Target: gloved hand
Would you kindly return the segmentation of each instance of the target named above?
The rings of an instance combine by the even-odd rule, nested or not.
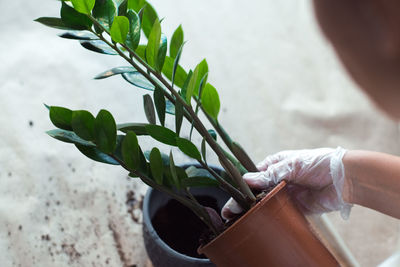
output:
[[[328,148],[323,148],[308,150],[303,150],[283,151],[268,157],[256,166],[260,172],[248,173],[242,176],[251,189],[263,190],[283,180],[287,181],[289,192],[293,198],[299,202],[300,206],[305,213],[320,214],[326,212],[340,210],[343,218],[347,219],[350,213],[351,205],[343,201],[342,192],[345,176],[344,166],[342,160],[347,150],[340,147],[336,149]],[[234,215],[242,212],[241,207],[231,198],[225,205],[221,212],[224,219],[231,219]]]

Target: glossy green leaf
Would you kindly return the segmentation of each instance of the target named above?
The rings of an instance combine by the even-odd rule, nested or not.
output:
[[[171,150],[170,153],[169,158],[170,160],[169,165],[173,183],[175,186],[175,187],[179,189],[180,187],[180,181],[178,177],[176,167],[175,165],[173,155]]]
[[[127,73],[123,73],[122,76],[126,81],[140,88],[152,91],[154,91],[155,87],[155,86],[148,81],[141,73],[137,72],[131,72]]]
[[[90,32],[84,31],[69,31],[59,35],[61,38],[77,40],[98,40],[99,38],[94,34]]]
[[[81,41],[80,44],[85,48],[92,51],[103,54],[112,55],[118,55],[118,53],[116,52],[111,48],[104,42],[100,40],[92,40],[90,41]]]
[[[93,115],[89,112],[84,110],[76,110],[78,111],[74,111],[73,110],[71,123],[73,131],[80,137],[85,140],[89,141],[93,141],[94,139],[94,123],[95,119]]]
[[[167,39],[165,35],[163,34],[161,34],[160,46],[158,52],[156,62],[156,68],[155,66],[156,71],[161,72],[163,68],[165,62],[167,50]]]
[[[154,102],[158,116],[159,119],[162,126],[164,126],[165,122],[166,108],[166,103],[163,91],[163,89],[157,86],[155,89],[153,97],[154,98]]]
[[[114,19],[113,23],[110,30],[110,34],[113,41],[116,42],[124,44],[127,38],[127,37],[129,30],[129,21],[127,17],[123,16],[116,16]]]
[[[199,176],[201,177],[192,177],[182,180],[182,186],[185,187],[218,187],[219,185],[218,181],[212,178],[208,177],[203,177]]]
[[[199,151],[195,145],[190,141],[184,138],[181,138],[177,137],[176,140],[177,145],[180,150],[185,154],[190,157],[199,160],[201,160],[201,155]]]
[[[175,130],[177,135],[179,136],[179,135],[181,128],[183,120],[184,111],[182,103],[180,101],[176,101],[175,108]]]
[[[83,14],[90,14],[95,4],[95,0],[71,0],[73,6],[75,10]]]
[[[127,15],[128,5],[128,0],[123,0],[118,4],[117,2],[118,6],[118,15],[121,16],[125,16]]]
[[[140,20],[137,14],[132,10],[128,10],[127,15],[126,15],[129,20],[129,25],[130,23],[128,35],[126,40],[126,44],[128,48],[132,49],[134,51],[136,50],[139,44],[140,40],[140,28],[141,30],[140,24]]]
[[[206,142],[205,138],[202,139],[201,148],[201,152],[204,162],[206,162],[207,164],[206,151]]]
[[[193,75],[193,71],[191,70],[190,70],[183,86],[181,91],[180,92],[180,96],[181,94],[182,98],[186,100],[187,91],[188,87]]]
[[[125,123],[123,124],[118,124],[117,127],[118,130],[123,132],[126,133],[129,131],[133,131],[137,136],[142,135],[148,135],[145,126],[149,124],[141,123]]]
[[[122,145],[122,154],[123,160],[128,167],[132,170],[137,170],[140,165],[140,153],[138,141],[137,137],[135,133],[131,131],[129,131],[123,140]]]
[[[62,5],[60,13],[62,21],[66,26],[76,30],[83,30],[90,29],[92,25],[92,21],[85,15],[81,13],[80,13],[73,8],[68,5],[63,1],[62,0]]]
[[[72,118],[72,111],[69,109],[62,107],[52,106],[51,105],[49,114],[51,122],[57,127],[61,129],[68,130],[72,130],[71,122]]]
[[[145,113],[147,119],[150,124],[156,124],[156,120],[155,109],[152,98],[151,97],[149,94],[147,94],[143,96],[144,109]]]
[[[207,114],[209,114],[212,118],[217,119],[220,109],[220,103],[219,96],[217,90],[210,84],[208,82],[202,92],[201,101],[203,108]]]
[[[136,53],[141,59],[146,60],[146,47],[148,46],[144,45],[138,45],[138,46],[135,51]]]
[[[198,66],[198,74],[195,86],[194,87],[194,94],[195,96],[199,96],[199,92],[204,88],[201,88],[201,84],[206,85],[207,80],[207,76],[206,75],[208,72],[208,64],[206,60],[205,59],[199,63]],[[205,76],[205,81],[204,79]]]
[[[35,20],[35,21],[40,23],[46,26],[58,29],[66,30],[70,30],[75,28],[74,27],[70,27],[65,24],[62,20],[61,18],[49,17],[41,17]]]
[[[102,152],[95,147],[91,147],[79,145],[75,145],[79,151],[87,157],[95,161],[108,164],[115,165],[120,165],[117,161],[108,155]]]
[[[93,16],[105,29],[109,31],[111,26],[113,23],[114,17],[117,15],[116,6],[113,0],[96,0],[96,3],[94,7],[92,12]],[[100,33],[103,31],[100,29],[96,29],[96,32]]]
[[[182,84],[183,87],[184,81],[186,79],[186,75],[179,73],[183,71],[186,74],[182,67],[179,66],[179,63],[180,59],[183,49],[184,44],[182,44],[178,51],[176,56],[174,60],[173,66],[172,79],[171,77],[172,87],[176,82],[177,78],[181,80],[177,82]],[[178,76],[177,74],[178,72]],[[183,80],[183,84],[182,82]]]
[[[153,27],[153,23],[154,25],[155,21],[158,21],[158,17],[157,13],[151,4],[150,4],[146,1],[145,0],[145,4],[142,17],[141,26],[142,24],[142,29],[146,37],[149,39],[150,34]],[[143,6],[138,10],[135,9],[136,12],[139,12],[142,7],[143,9]]]
[[[147,46],[146,51],[146,56],[147,62],[151,67],[156,68],[157,61],[159,48],[160,48],[161,32],[161,28],[159,20],[155,20],[155,21],[149,37]]]
[[[128,4],[127,5],[128,9],[132,9],[136,11],[137,13],[141,9],[146,5],[146,1],[144,0],[128,0]]]
[[[198,168],[194,166],[189,166],[185,171],[188,177],[203,177],[214,178],[212,174],[207,170],[203,168]]]
[[[116,67],[99,74],[93,79],[102,79],[125,73],[131,73],[137,71],[132,67]]]
[[[160,152],[158,149],[159,148],[153,148],[150,154],[150,167],[152,175],[154,179],[157,183],[161,185],[163,182],[163,176],[164,168],[163,163]]]
[[[210,129],[209,128],[208,132],[212,137],[216,142],[217,140],[217,133],[214,131],[216,130]]]
[[[169,166],[170,162],[170,159],[168,155],[164,153],[160,152],[161,153],[161,157],[163,162],[163,165],[168,166]],[[150,161],[150,155],[151,151],[145,151],[144,154],[145,158]]]
[[[175,59],[177,57],[179,49],[182,47],[184,39],[184,35],[183,30],[181,24],[175,31],[172,36],[170,44],[170,57]]]
[[[114,152],[116,145],[117,133],[116,124],[114,119],[111,113],[106,110],[100,110],[95,119],[94,130],[95,128],[95,142],[99,150],[107,154]]]
[[[56,129],[45,132],[48,134],[48,135],[58,140],[63,142],[77,144],[85,146],[93,146],[94,148],[95,144],[93,142],[87,141],[81,138],[71,131],[60,129]]]
[[[190,79],[188,85],[186,89],[185,96],[186,101],[189,105],[191,103],[191,99],[193,95],[195,92],[196,84],[199,76],[199,72],[201,68],[201,63],[199,63],[193,72],[193,74]]]
[[[174,72],[174,59],[168,56],[166,56],[162,72],[171,82],[173,77],[174,77],[174,85],[179,86],[177,87],[183,88],[184,85],[188,75],[186,71],[179,65],[176,66],[175,72],[175,76],[173,76]],[[175,62],[178,58],[178,56],[175,60]]]
[[[156,125],[153,125],[149,124],[151,125],[146,125],[146,130],[149,135],[156,140],[165,144],[175,146],[177,145],[176,136],[175,132],[165,127]]]

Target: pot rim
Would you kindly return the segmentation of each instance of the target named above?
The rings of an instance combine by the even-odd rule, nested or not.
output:
[[[177,257],[187,261],[201,263],[208,263],[211,261],[207,258],[205,258],[205,259],[188,256],[177,251],[172,248],[166,243],[160,237],[157,232],[154,228],[150,217],[149,212],[145,212],[145,210],[149,210],[151,193],[156,192],[156,190],[150,187],[149,187],[146,193],[145,197],[143,201],[143,223],[146,223],[149,231],[154,234],[156,238],[154,239],[154,243],[155,242],[162,246],[168,251],[173,254]]]
[[[224,235],[227,235],[235,226],[239,224],[249,216],[253,213],[257,211],[259,209],[270,199],[275,195],[288,184],[283,180],[278,184],[260,201],[255,205],[247,212],[242,216],[228,228],[208,243],[205,245],[200,246],[197,250],[199,254],[204,254],[203,251],[213,244],[218,239]]]

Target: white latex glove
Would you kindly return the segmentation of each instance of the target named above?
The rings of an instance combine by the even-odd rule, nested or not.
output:
[[[349,216],[351,205],[343,201],[342,192],[345,175],[342,159],[347,150],[339,147],[337,149],[325,148],[306,150],[283,151],[270,156],[256,166],[260,172],[248,173],[243,176],[246,182],[252,189],[263,190],[283,180],[287,181],[289,192],[293,198],[299,202],[305,213],[320,214],[332,211],[340,210],[343,218],[347,219]],[[243,211],[236,201],[230,199],[225,205],[221,212],[224,219],[230,219]]]

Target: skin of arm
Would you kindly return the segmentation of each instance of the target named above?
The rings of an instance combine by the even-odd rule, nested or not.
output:
[[[345,168],[345,182],[343,186],[343,198],[346,202],[359,205],[373,209],[396,218],[400,220],[400,157],[395,156],[383,153],[367,151],[353,150],[346,153],[343,159],[343,163]]]

